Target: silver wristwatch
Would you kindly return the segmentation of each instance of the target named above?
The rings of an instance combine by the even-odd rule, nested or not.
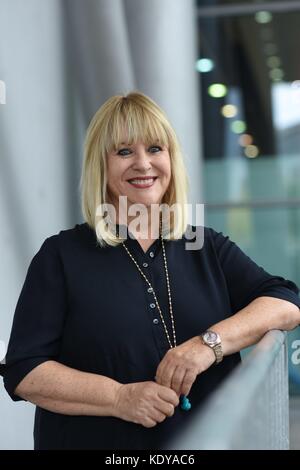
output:
[[[221,341],[219,334],[211,330],[208,330],[203,333],[200,336],[202,343],[208,346],[212,349],[213,349],[216,359],[215,363],[217,364],[221,362],[223,358],[223,353]]]

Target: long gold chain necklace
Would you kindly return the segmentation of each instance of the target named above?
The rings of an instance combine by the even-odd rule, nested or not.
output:
[[[171,323],[173,339],[173,344],[172,344],[167,326],[160,307],[155,291],[152,285],[147,277],[142,270],[130,251],[128,249],[123,241],[122,244],[129,256],[132,260],[140,273],[149,287],[148,291],[152,293],[154,297],[157,308],[159,312],[160,316],[165,332],[170,348],[176,347],[177,345],[175,326],[174,318],[173,313],[171,293],[169,277],[168,269],[167,260],[164,243],[162,235],[162,221],[160,217],[160,236],[162,248],[167,287],[169,306],[169,308]],[[181,409],[188,411],[191,407],[189,400],[185,395],[181,395]]]

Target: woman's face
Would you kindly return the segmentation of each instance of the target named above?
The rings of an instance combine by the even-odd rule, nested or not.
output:
[[[171,166],[169,153],[167,148],[156,144],[146,146],[141,142],[131,145],[123,144],[116,150],[108,154],[107,163],[108,193],[110,201],[118,208],[119,196],[127,196],[128,206],[135,203],[143,204],[146,206],[153,204],[160,204],[165,193],[169,185],[171,177]]]

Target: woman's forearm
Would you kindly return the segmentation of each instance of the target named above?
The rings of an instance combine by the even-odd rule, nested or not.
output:
[[[121,386],[120,383],[105,376],[83,372],[68,367],[54,361],[47,361],[38,366],[29,373],[20,383],[16,388],[15,394],[26,400],[31,402],[38,406],[53,412],[72,415],[114,416],[116,395]]]
[[[258,342],[263,336],[267,332],[273,329],[286,330],[291,330],[300,324],[300,311],[298,307],[292,303],[285,300],[264,296],[257,298],[244,308],[234,315],[225,320],[211,326],[211,329],[219,333],[222,341],[222,346],[224,355],[228,355],[241,350]]]
[[[224,356],[230,355],[258,342],[267,332],[273,329],[288,330],[295,328],[300,322],[300,311],[298,307],[290,302],[280,299],[264,296],[257,298],[244,308],[235,314],[228,318],[210,326],[210,329],[216,332],[221,336],[222,346]],[[211,365],[215,363],[215,356],[214,351],[199,340],[199,334],[188,340],[176,347],[169,350],[162,359],[157,368],[155,378],[157,383],[166,387],[170,387],[179,395],[181,394],[188,395],[195,380],[198,375],[206,371]]]

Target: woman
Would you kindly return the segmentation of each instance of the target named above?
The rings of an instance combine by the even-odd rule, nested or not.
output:
[[[199,249],[186,249],[188,227],[186,217],[187,178],[179,145],[175,133],[161,109],[151,99],[140,93],[131,93],[127,96],[113,96],[99,109],[88,127],[82,176],[82,204],[85,223],[47,238],[31,262],[16,309],[4,372],[4,384],[13,400],[27,400],[37,405],[34,435],[36,449],[163,449],[176,433],[193,415],[194,411],[240,361],[239,350],[257,342],[270,329],[291,330],[300,323],[298,289],[293,282],[269,274],[251,260],[228,238],[210,228],[204,228],[203,246]],[[139,231],[134,216],[136,203],[143,213]],[[159,205],[176,209],[172,212],[158,210]],[[125,198],[128,210],[119,202]]]

